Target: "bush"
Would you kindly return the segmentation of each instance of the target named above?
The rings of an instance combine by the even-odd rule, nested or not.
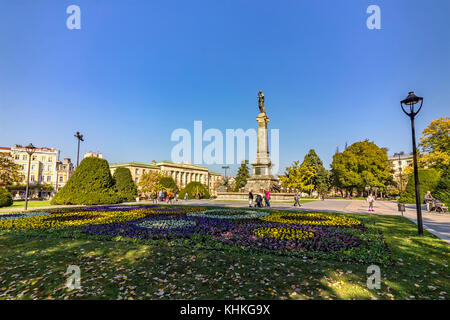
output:
[[[64,204],[84,204],[88,205],[105,204],[113,204],[122,202],[123,200],[122,196],[116,191],[113,178],[110,173],[109,165],[107,161],[103,159],[90,157],[84,159],[76,169],[74,173],[67,182],[65,186],[58,192],[50,203],[55,205]]]
[[[207,186],[198,182],[191,182],[180,192],[179,197],[180,199],[184,199],[186,193],[188,193],[188,199],[196,199],[196,195],[198,194],[199,195],[199,199],[209,199],[210,197]]]
[[[442,173],[442,174],[435,188],[435,190],[433,194],[432,193],[433,197],[445,203],[447,206],[450,205],[450,176],[448,168]]]
[[[6,189],[0,187],[0,207],[7,207],[12,205],[13,204],[13,200],[11,195],[9,191]]]
[[[159,182],[159,185],[165,189],[173,192],[178,191],[178,187],[172,177],[162,177]]]
[[[113,177],[118,194],[125,200],[134,200],[138,194],[136,185],[133,180],[130,170],[127,168],[117,168],[114,173]]]
[[[420,195],[420,199],[421,203],[424,203],[424,196],[428,190],[432,191],[435,190],[437,184],[440,178],[439,173],[434,169],[419,169],[418,174],[419,172]],[[408,182],[405,190],[399,202],[406,203],[415,203],[415,190],[414,173],[411,173],[409,176]]]

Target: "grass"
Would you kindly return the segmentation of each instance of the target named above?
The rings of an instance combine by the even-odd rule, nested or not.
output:
[[[263,299],[448,299],[450,285],[448,244],[427,232],[421,237],[417,236],[416,225],[405,218],[396,216],[348,215],[364,220],[364,223],[382,233],[391,255],[391,263],[381,267],[382,284],[380,290],[366,288],[368,263],[353,263],[319,258],[279,255],[262,251],[257,254],[250,254],[238,247],[228,247],[217,250],[208,250],[200,245],[188,246],[177,245],[174,241],[156,241],[114,240],[68,237],[64,237],[57,233],[35,233],[0,232],[0,299]],[[81,290],[70,291],[64,287],[67,277],[66,270],[69,265],[78,265],[81,269]]]
[[[35,208],[42,207],[51,206],[50,201],[51,200],[29,200],[27,206],[28,204],[28,208]],[[25,204],[25,201],[14,201],[12,206],[1,208],[4,209],[19,208],[23,208]]]

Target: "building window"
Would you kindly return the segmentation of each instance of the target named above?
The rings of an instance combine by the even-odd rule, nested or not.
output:
[[[45,162],[46,158],[45,156],[42,156],[41,159],[42,162]]]
[[[36,161],[37,160],[37,156],[32,156],[32,161]]]
[[[48,171],[51,171],[52,170],[52,166],[50,164],[48,167]]]
[[[51,182],[51,176],[47,176],[47,182]]]
[[[52,162],[52,157],[48,157],[48,162]]]
[[[30,176],[30,181],[33,182],[35,181],[35,176],[33,175]]]
[[[139,181],[139,178],[135,178],[136,185]]]
[[[62,176],[59,177],[59,182],[63,182],[64,180],[63,181],[64,177]]]
[[[135,169],[135,173],[138,174],[139,174],[139,169]]]
[[[31,166],[31,170],[35,170],[36,166],[34,164]]]
[[[22,156],[22,160],[27,160],[27,155],[25,154],[23,155]]]
[[[15,160],[20,160],[20,155],[18,154],[15,155]]]

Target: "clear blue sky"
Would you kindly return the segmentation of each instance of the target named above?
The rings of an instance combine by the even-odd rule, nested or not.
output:
[[[100,151],[111,162],[164,160],[170,158],[170,152],[175,143],[170,141],[170,133],[177,128],[193,129],[193,120],[202,120],[204,129],[249,128],[256,126],[257,90],[264,90],[271,128],[280,128],[280,167],[302,158],[313,147],[328,166],[336,149],[367,138],[393,152],[411,150],[410,121],[400,110],[399,102],[411,90],[424,97],[424,107],[417,119],[418,136],[431,120],[450,114],[450,0],[417,1],[409,0],[282,1],[218,0],[191,1],[59,0],[0,0],[0,146],[33,143],[38,146],[56,147],[61,150],[61,157],[76,157],[75,131],[81,131],[86,138],[81,151]],[[81,6],[82,30],[68,30],[66,9],[71,3]],[[381,30],[368,30],[366,9],[371,3],[381,7]]]

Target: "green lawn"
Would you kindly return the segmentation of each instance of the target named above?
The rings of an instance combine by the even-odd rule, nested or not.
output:
[[[51,200],[38,200],[40,201],[33,200],[29,200],[28,203],[28,208],[35,208],[42,207],[51,206],[50,201]],[[25,201],[14,201],[13,205],[9,207],[5,207],[1,209],[19,208],[23,208],[25,204]]]
[[[200,243],[196,245],[181,245],[175,241],[145,241],[121,239],[107,240],[91,239],[87,237],[74,237],[72,233],[50,232],[0,232],[0,299],[239,299],[407,299],[447,299],[450,288],[450,276],[448,272],[449,256],[448,245],[428,232],[422,237],[417,236],[416,226],[406,218],[390,216],[352,215],[357,218],[363,220],[365,225],[382,233],[388,248],[389,264],[381,265],[382,285],[380,290],[366,288],[368,263],[348,262],[316,257],[288,256],[264,251],[251,253],[238,247],[207,248]],[[65,289],[65,284],[67,277],[66,270],[69,265],[80,265],[82,291]]]

